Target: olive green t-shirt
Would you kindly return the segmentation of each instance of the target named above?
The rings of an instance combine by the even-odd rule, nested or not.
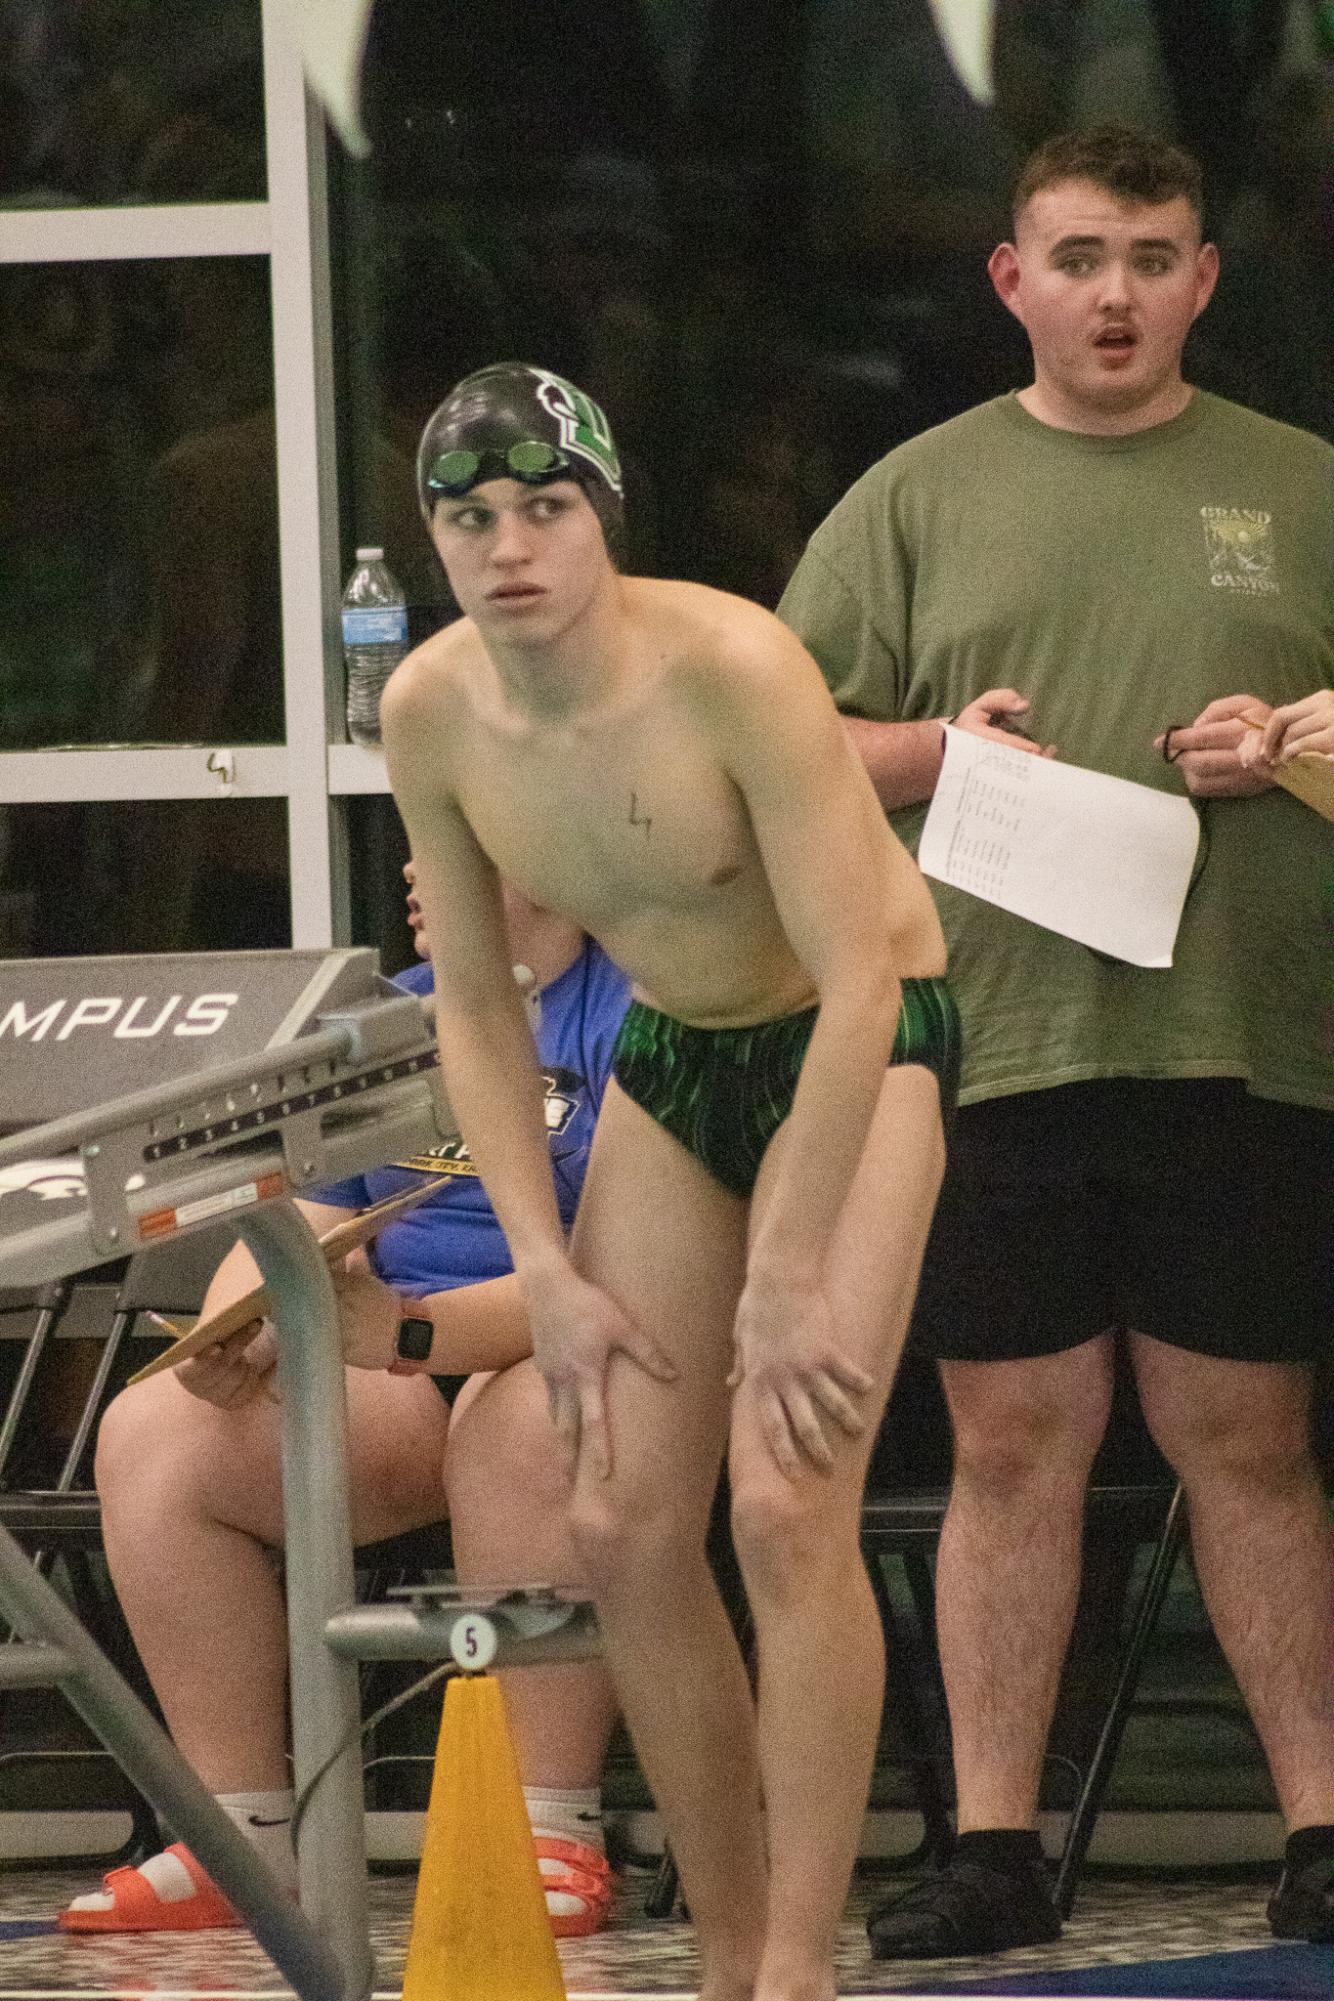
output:
[[[1334,680],[1334,451],[1322,441],[1200,391],[1177,418],[1118,438],[1062,432],[1031,417],[1013,395],[990,401],[892,451],[851,489],[813,536],[778,609],[818,661],[842,710],[882,722],[951,716],[989,688],[1012,687],[1032,701],[1025,725],[1066,761],[1181,794],[1185,783],[1152,746],[1167,725],[1190,722],[1214,698],[1244,693],[1278,706]],[[1334,1105],[1334,827],[1276,787],[1256,797],[1207,802],[1197,882],[1186,906],[1170,970],[1107,964],[1084,946],[934,882],[965,1027],[964,1102],[1097,1077],[1243,1077],[1258,1095],[1310,1105]],[[925,806],[892,815],[898,833],[915,849]]]

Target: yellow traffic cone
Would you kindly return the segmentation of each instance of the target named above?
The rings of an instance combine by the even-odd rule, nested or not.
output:
[[[565,2001],[565,1989],[498,1681],[486,1675],[458,1677],[448,1683],[443,1709],[403,1989],[403,2001]]]

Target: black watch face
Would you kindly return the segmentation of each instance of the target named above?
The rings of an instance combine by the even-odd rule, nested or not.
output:
[[[434,1331],[432,1323],[428,1319],[406,1317],[400,1321],[397,1343],[397,1353],[400,1358],[407,1361],[422,1362],[429,1358],[433,1343]]]

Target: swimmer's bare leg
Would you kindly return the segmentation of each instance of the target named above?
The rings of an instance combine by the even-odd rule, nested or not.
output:
[[[743,1385],[737,1394],[730,1448],[734,1535],[756,1625],[760,1664],[758,1734],[768,1836],[770,1901],[764,1953],[754,2001],[834,2001],[834,1949],[867,1800],[884,1690],[884,1639],[859,1546],[859,1515],[866,1467],[905,1337],[944,1158],[936,1082],[927,1070],[913,1066],[888,1070],[865,1151],[839,1224],[826,1271],[826,1291],[844,1350],[875,1377],[874,1388],[858,1400],[867,1428],[855,1440],[827,1425],[836,1463],[827,1475],[805,1466],[796,1481],[779,1473]],[[753,1203],[753,1228],[759,1227],[786,1136],[781,1129],[769,1151]]]
[[[574,1535],[593,1594],[626,1719],[668,1832],[696,1930],[702,1963],[701,2001],[749,2001],[762,1950],[767,1899],[753,1705],[742,1661],[705,1556],[705,1534],[727,1434],[733,1321],[744,1265],[745,1207],[613,1084],[604,1098],[574,1238],[577,1263],[630,1312],[678,1366],[676,1381],[661,1383],[618,1356],[612,1362],[607,1397],[614,1471],[603,1481],[582,1469],[573,1506]]]

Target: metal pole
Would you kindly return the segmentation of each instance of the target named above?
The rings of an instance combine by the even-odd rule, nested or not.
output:
[[[346,1405],[335,1297],[327,1265],[313,1233],[289,1200],[250,1211],[239,1225],[273,1299],[282,1419],[282,1447],[294,1780],[298,1798],[340,1744],[345,1747],[320,1779],[300,1826],[297,1847],[302,1906],[344,1970],[348,2001],[368,2001],[374,1984],[374,1961],[370,1949],[358,1675],[355,1663],[335,1658],[326,1641],[326,1623],[355,1601],[346,1455]]]
[[[1139,1600],[1117,1682],[1067,1830],[1066,1841],[1053,1883],[1053,1899],[1063,1918],[1071,1916],[1077,1879],[1093,1836],[1096,1820],[1128,1718],[1147,1646],[1187,1535],[1188,1519],[1183,1486],[1179,1481],[1171,1498]]]
[[[346,1979],[337,1958],[273,1878],[256,1851],[223,1812],[153,1718],[122,1681],[63,1601],[35,1570],[9,1532],[0,1527],[0,1605],[23,1639],[12,1651],[21,1659],[29,1642],[46,1642],[34,1657],[53,1670],[52,1677],[74,1707],[245,1918],[261,1945],[303,2001],[362,2001],[371,1988],[355,1989]]]

